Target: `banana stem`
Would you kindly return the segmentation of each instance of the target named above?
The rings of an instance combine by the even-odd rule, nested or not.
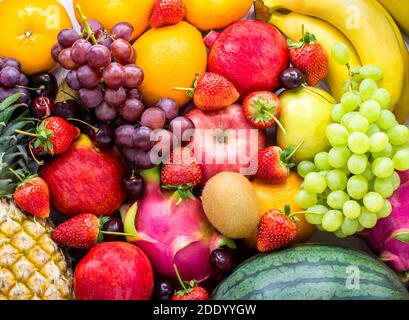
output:
[[[87,18],[84,14],[79,4],[77,4],[76,9],[83,23],[85,33],[89,36],[91,40],[94,45],[97,45],[98,43],[95,37],[95,35],[90,26]]]

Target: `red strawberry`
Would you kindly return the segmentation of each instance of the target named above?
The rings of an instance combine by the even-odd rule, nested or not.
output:
[[[328,74],[328,56],[325,50],[317,41],[314,35],[308,32],[305,33],[303,28],[303,36],[299,43],[289,40],[288,41],[290,52],[290,60],[293,66],[295,67],[305,74],[309,85],[314,86],[320,81],[326,78]]]
[[[301,142],[297,147],[291,147],[283,151],[279,146],[271,146],[259,151],[258,158],[258,169],[255,178],[268,183],[279,183],[287,179],[290,173],[290,169],[295,165],[287,161],[292,157],[302,144]]]
[[[187,197],[194,198],[194,197],[191,191],[193,187],[200,183],[202,176],[202,171],[192,151],[187,148],[177,148],[170,155],[169,163],[164,164],[162,168],[161,177],[163,188],[170,190],[176,190],[180,197],[180,200],[185,200]]]
[[[181,0],[156,0],[154,5],[153,12],[151,17],[150,22],[151,27],[155,28],[164,26],[169,25],[177,24],[179,22],[184,19],[185,13],[185,8]]]
[[[183,290],[176,292],[173,297],[172,300],[209,300],[209,295],[207,291],[203,288],[198,286],[196,281],[193,280],[187,283],[188,282],[184,282],[181,278],[177,268],[175,264],[174,267],[178,279],[183,289]]]
[[[33,176],[27,178],[19,184],[14,193],[13,197],[16,204],[24,211],[37,217],[41,218],[45,218],[49,217],[50,213],[50,199],[49,190],[47,185],[45,181],[39,177]]]
[[[229,106],[236,102],[239,99],[240,95],[232,83],[223,76],[211,72],[207,72],[197,77],[192,88],[173,88],[179,90],[187,90],[189,91],[188,95],[193,97],[195,105],[198,109],[205,111],[217,111]]]
[[[260,91],[249,94],[244,100],[243,105],[243,111],[245,115],[251,124],[255,127],[261,129],[265,129],[270,127],[276,122],[285,133],[285,130],[281,124],[277,119],[280,113],[280,101],[278,97],[273,93],[268,91]]]
[[[273,251],[281,248],[286,246],[292,242],[296,236],[297,232],[297,226],[291,217],[289,213],[289,207],[286,207],[285,214],[276,210],[272,210],[264,214],[261,219],[258,230],[257,237],[257,247],[260,252],[264,253]]]

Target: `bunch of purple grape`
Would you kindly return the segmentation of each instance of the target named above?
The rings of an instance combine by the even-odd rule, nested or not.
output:
[[[30,95],[29,91],[25,87],[29,86],[29,80],[26,75],[22,71],[20,62],[14,59],[10,58],[6,58],[0,57],[0,103],[9,97],[17,93],[21,93],[22,95],[18,102],[21,103],[30,103]]]

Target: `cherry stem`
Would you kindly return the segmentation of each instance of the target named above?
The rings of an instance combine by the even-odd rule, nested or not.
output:
[[[19,130],[15,130],[16,133],[24,135],[33,137],[38,138],[42,136],[40,134],[36,134],[32,133]]]
[[[187,290],[187,288],[182,279],[180,275],[177,267],[175,263],[173,266],[178,279],[178,280],[182,286],[185,291]]]
[[[87,126],[93,130],[94,130],[95,133],[98,133],[99,131],[99,129],[84,121],[77,119],[73,118],[69,118],[66,120],[71,121],[78,122],[82,124]]]
[[[38,166],[42,166],[44,163],[44,161],[39,161],[34,154],[30,143],[29,146],[29,151],[31,156]]]
[[[14,170],[10,167],[8,168],[10,172],[11,172],[18,178],[20,182],[24,182],[24,178]]]
[[[286,158],[287,161],[294,156],[294,155],[300,148],[304,143],[304,141],[301,141],[296,147]]]
[[[100,233],[110,235],[114,235],[123,236],[130,237],[134,236],[134,235],[127,233],[114,232],[106,231],[100,231]]]
[[[41,85],[37,88],[24,86],[17,85],[16,87],[18,88],[30,90],[40,90],[42,91],[46,89],[45,85]]]
[[[76,9],[83,23],[85,33],[89,36],[91,40],[94,45],[97,45],[98,43],[95,37],[95,35],[90,26],[87,18],[84,14],[79,4],[77,4]]]

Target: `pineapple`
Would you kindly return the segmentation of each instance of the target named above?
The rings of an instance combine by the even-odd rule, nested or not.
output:
[[[0,103],[0,299],[12,300],[21,299],[73,299],[72,284],[72,273],[63,252],[51,238],[50,233],[52,229],[51,221],[26,215],[17,208],[12,199],[12,195],[18,182],[15,176],[7,169],[12,168],[17,172],[22,174],[26,172],[29,164],[29,160],[24,147],[26,141],[24,137],[14,133],[16,129],[28,131],[33,130],[33,122],[28,119],[29,115],[27,111],[16,115],[21,107],[17,103],[19,96],[15,95]]]

